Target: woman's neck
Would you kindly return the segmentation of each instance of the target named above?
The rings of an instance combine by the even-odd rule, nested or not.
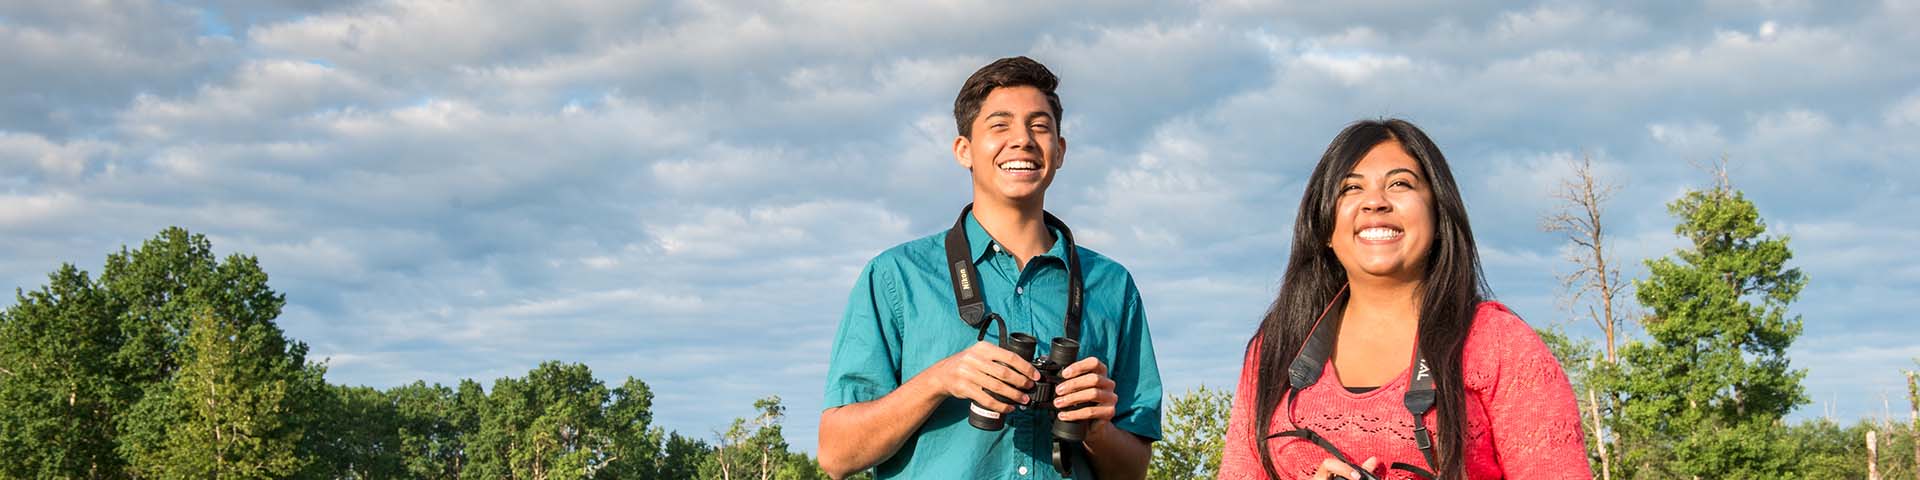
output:
[[[1037,205],[1030,207],[995,204],[987,202],[977,202],[973,210],[974,217],[988,234],[1015,258],[1019,267],[1024,268],[1030,258],[1048,251],[1054,242],[1053,236],[1044,221],[1044,210]]]
[[[1422,293],[1419,282],[1411,282],[1388,279],[1376,279],[1372,281],[1355,281],[1351,283],[1351,290],[1343,318],[1343,329],[1374,330],[1385,329],[1396,330],[1417,328]]]

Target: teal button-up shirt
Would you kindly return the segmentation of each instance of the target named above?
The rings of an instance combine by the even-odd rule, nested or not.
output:
[[[939,361],[975,344],[979,332],[959,320],[947,270],[943,231],[889,249],[870,261],[856,282],[836,337],[827,377],[825,409],[880,398]],[[1060,479],[1051,464],[1051,440],[1044,418],[1035,411],[1015,410],[1001,431],[982,431],[968,424],[968,400],[948,397],[896,452],[873,469],[878,478]],[[1080,355],[1098,357],[1108,368],[1118,399],[1112,424],[1124,430],[1155,441],[1161,437],[1161,385],[1141,298],[1129,272],[1123,266],[1084,247],[1079,247],[1085,291]],[[969,214],[964,224],[988,310],[1004,317],[1009,332],[1027,332],[1040,340],[1037,356],[1045,357],[1053,337],[1063,336],[1067,281],[1063,242],[1056,241],[1047,253],[1034,256],[1023,270]],[[1083,462],[1073,469],[1076,478],[1091,478],[1090,468]],[[997,328],[990,326],[987,341],[996,342]]]

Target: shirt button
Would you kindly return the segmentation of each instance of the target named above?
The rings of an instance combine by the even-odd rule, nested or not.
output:
[[[1028,473],[1028,468],[1025,466],[1020,466],[1017,471],[1019,475],[1027,475]]]
[[[1024,293],[1024,287],[1016,287],[1016,295],[1023,295]]]
[[[997,253],[1002,251],[1001,247],[999,244],[995,243],[991,244],[991,248]]]

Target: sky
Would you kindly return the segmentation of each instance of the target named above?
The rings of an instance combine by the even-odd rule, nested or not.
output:
[[[1571,160],[1587,156],[1619,192],[1605,208],[1609,239],[1628,279],[1644,277],[1643,262],[1681,247],[1665,204],[1713,179],[1696,166],[1725,158],[1730,180],[1759,207],[1771,235],[1786,236],[1809,285],[1790,309],[1805,325],[1789,354],[1812,400],[1791,417],[1877,418],[1904,402],[1903,369],[1916,369],[1920,332],[1909,317],[1920,308],[1920,169],[1919,0],[1826,2],[1785,0],[1468,2],[1052,2],[472,1],[26,1],[0,2],[0,285],[35,289],[63,262],[97,273],[106,255],[177,225],[210,238],[217,253],[254,255],[289,302],[278,323],[327,363],[330,382],[378,387],[521,376],[546,359],[585,363],[609,384],[634,375],[653,386],[658,425],[708,439],[767,394],[784,398],[789,443],[813,452],[830,346],[852,283],[865,261],[889,246],[941,231],[970,196],[967,173],[952,161],[952,99],[968,73],[1000,56],[1030,55],[1059,74],[1070,152],[1046,200],[1084,245],[1126,264],[1140,284],[1167,392],[1234,385],[1242,348],[1276,291],[1303,181],[1333,135],[1352,120],[1398,116],[1422,125],[1447,156],[1464,195],[1492,291],[1532,324],[1593,338],[1598,330],[1561,308],[1558,275],[1572,271],[1564,238],[1539,229]]]

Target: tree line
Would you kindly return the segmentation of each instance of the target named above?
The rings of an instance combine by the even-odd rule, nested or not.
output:
[[[285,304],[254,257],[236,254],[216,259],[206,237],[170,227],[138,248],[111,253],[97,279],[69,264],[57,268],[40,289],[16,292],[16,303],[0,314],[0,478],[183,479],[311,478],[316,479],[628,479],[826,479],[811,456],[791,450],[780,432],[785,410],[777,396],[755,402],[757,417],[738,419],[712,443],[653,425],[653,393],[645,382],[631,376],[614,385],[599,380],[586,365],[547,361],[521,377],[495,379],[489,389],[471,378],[453,386],[419,382],[384,390],[326,383],[324,364],[309,360],[306,344],[287,338],[275,321]]]

